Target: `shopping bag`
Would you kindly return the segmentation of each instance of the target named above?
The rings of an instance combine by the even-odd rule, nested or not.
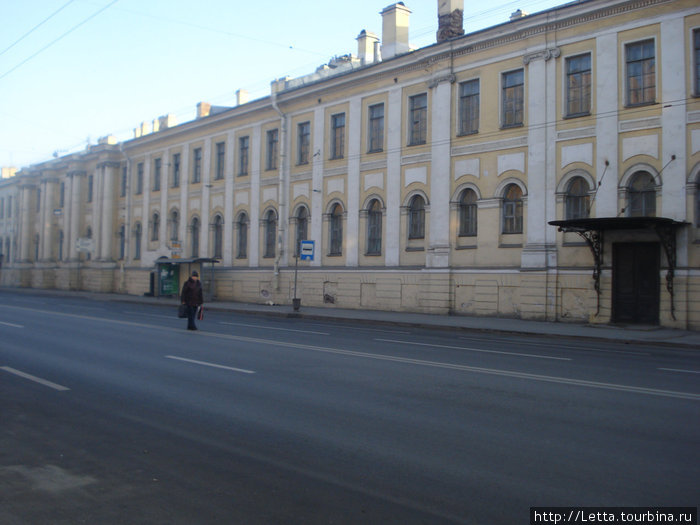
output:
[[[203,306],[199,306],[197,317],[198,320],[203,320],[204,316],[203,312],[204,312]]]
[[[184,304],[180,304],[178,310],[178,318],[186,318],[187,316],[187,306]]]

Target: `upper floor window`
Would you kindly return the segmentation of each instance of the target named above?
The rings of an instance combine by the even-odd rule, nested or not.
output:
[[[341,114],[332,115],[331,120],[331,159],[339,159],[344,157],[345,127],[345,113],[339,113]]]
[[[194,154],[193,159],[193,165],[192,184],[201,183],[202,161],[202,148],[195,148],[193,154]]]
[[[409,97],[409,145],[414,145],[425,144],[427,140],[427,93]]]
[[[177,153],[172,156],[172,187],[175,188],[179,187],[180,183],[180,170],[181,154]]]
[[[273,170],[277,169],[278,163],[278,129],[274,129],[272,130],[268,130],[266,134],[266,142],[267,146],[266,151],[266,170]]]
[[[368,152],[378,152],[383,150],[384,140],[384,103],[369,106],[369,108]]]
[[[340,204],[336,203],[333,207],[330,214],[330,248],[329,255],[342,255],[343,230],[342,220],[343,218],[343,210]]]
[[[87,184],[87,201],[88,203],[92,202],[93,198],[93,192],[94,180],[93,175],[89,175],[88,177]]]
[[[524,70],[519,70],[503,73],[502,80],[502,127],[513,127],[523,125],[524,119]]]
[[[143,192],[144,167],[144,163],[137,163],[137,175],[135,189],[135,194],[140,196]]]
[[[120,181],[120,197],[125,197],[127,192],[127,168],[123,166]]]
[[[647,172],[643,171],[639,171],[634,174],[631,179],[628,188],[627,201],[627,215],[631,217],[642,216],[651,217],[655,216],[656,208],[656,185],[653,176]]]
[[[471,189],[466,189],[460,194],[459,209],[459,236],[477,236],[477,195],[475,191]]]
[[[190,227],[191,233],[191,256],[194,258],[199,257],[199,247],[200,225],[199,218],[195,217],[192,220]]]
[[[567,105],[566,114],[568,117],[589,114],[591,109],[591,57],[590,53],[566,58],[566,101]]]
[[[416,194],[410,201],[408,212],[408,239],[423,239],[425,236],[425,202],[422,196]]]
[[[298,124],[297,145],[297,165],[309,164],[310,138],[310,122],[305,122]]]
[[[154,212],[152,216],[151,225],[151,241],[158,241],[159,239],[160,221],[160,217],[158,212]]]
[[[472,134],[478,132],[479,122],[480,85],[478,79],[474,79],[460,84],[459,88],[460,92],[459,109],[459,135]]]
[[[133,230],[134,240],[134,254],[133,259],[137,260],[141,258],[141,248],[142,232],[142,228],[141,223],[136,223]]]
[[[655,47],[654,39],[626,45],[626,68],[627,90],[627,105],[631,106],[649,104],[655,103],[656,97]]]
[[[160,191],[161,185],[162,159],[158,158],[154,162],[153,191]]]
[[[65,183],[61,181],[60,186],[60,190],[59,207],[63,208],[65,205]],[[2,201],[0,201],[0,219],[3,215],[2,210]]]
[[[238,175],[243,176],[248,174],[249,158],[249,136],[239,137],[239,144]]]
[[[224,178],[225,160],[225,142],[220,142],[216,144],[216,159],[215,180],[220,180]]]
[[[582,177],[574,177],[568,184],[565,200],[565,211],[566,219],[576,219],[587,218],[589,215],[590,200],[589,193],[590,189],[586,180]]]
[[[502,209],[502,234],[519,234],[523,232],[523,196],[522,189],[516,184],[509,184],[505,189],[503,196]]]
[[[179,215],[177,210],[172,210],[170,217],[170,241],[178,241],[179,237]]]

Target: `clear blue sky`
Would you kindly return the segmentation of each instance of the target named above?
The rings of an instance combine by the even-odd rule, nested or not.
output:
[[[387,0],[320,1],[316,0],[275,1],[264,4],[231,0],[1,0],[0,5],[0,166],[20,167],[50,159],[54,151],[63,154],[79,150],[109,133],[121,140],[129,139],[139,123],[170,113],[181,123],[192,120],[198,101],[233,107],[237,88],[248,90],[253,98],[267,96],[271,80],[285,76],[297,77],[311,72],[335,55],[358,52],[355,39],[363,28],[381,36],[381,9],[394,2]],[[481,1],[465,0],[465,31],[470,32],[507,21],[511,13],[518,8],[531,14],[567,2],[563,0]],[[437,2],[433,0],[403,0],[411,10],[410,43],[420,47],[434,43],[437,26]]]

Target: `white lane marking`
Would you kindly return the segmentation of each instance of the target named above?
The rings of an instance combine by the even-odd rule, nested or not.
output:
[[[66,391],[70,390],[69,388],[52,382],[15,369],[7,366],[2,366],[0,369],[15,375],[32,381],[43,385],[59,391]]]
[[[517,341],[517,346],[525,345],[541,347],[546,346],[556,349],[568,349],[578,351],[591,352],[616,353],[628,355],[648,356],[652,354],[648,353],[636,351],[619,350],[597,349],[586,346],[563,345],[553,343],[519,341]],[[487,340],[490,342],[497,343],[514,344],[516,341],[504,339],[494,339],[496,338]],[[485,339],[472,338],[460,336],[459,339],[479,342],[483,342]]]
[[[237,323],[225,322],[220,322],[219,324],[234,326],[242,326],[247,327],[260,328],[266,330],[274,330],[294,332],[310,334],[323,335],[331,335],[326,332],[321,332],[304,330],[290,329],[286,328],[274,327],[252,324]]]
[[[423,346],[437,348],[452,349],[484,353],[496,354],[514,356],[567,361],[572,361],[572,358],[566,358],[522,353],[499,351],[473,348],[457,346],[424,343],[402,340],[380,339],[376,338],[375,341],[396,343],[419,346]]]
[[[124,311],[123,313],[127,314],[128,315],[134,315],[148,317],[159,318],[172,319],[177,318],[173,315],[151,314],[147,313],[132,311]]]
[[[658,370],[674,372],[689,373],[700,374],[700,371],[690,370],[681,369],[663,368],[658,368]]]
[[[186,358],[175,356],[167,355],[166,358],[185,362],[216,368],[234,371],[247,374],[255,374],[256,372],[248,370],[237,368],[201,361]]]
[[[0,321],[0,325],[3,325],[18,328],[24,328],[24,325],[21,325],[12,323],[4,322]]]

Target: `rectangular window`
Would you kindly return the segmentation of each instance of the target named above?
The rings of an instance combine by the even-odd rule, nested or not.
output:
[[[173,175],[172,180],[172,188],[178,188],[180,183],[180,169],[181,155],[178,153],[173,155],[172,162]]]
[[[92,202],[93,198],[93,175],[89,175],[88,177],[87,192],[87,201],[88,203]]]
[[[192,184],[201,183],[202,158],[202,148],[195,148],[193,154],[194,152],[193,161],[193,167]]]
[[[409,140],[408,145],[416,145],[425,144],[427,139],[427,95],[426,93],[409,97]]]
[[[159,158],[154,160],[154,166],[153,187],[153,191],[160,191],[161,187],[162,160]]]
[[[144,167],[143,163],[138,163],[137,168],[137,177],[135,191],[135,195],[139,195],[143,193],[143,185]]]
[[[266,170],[273,170],[277,169],[278,163],[278,129],[276,129],[267,131],[267,140],[266,163]]]
[[[127,168],[123,166],[122,171],[120,185],[120,197],[124,197],[126,196],[127,186]]]
[[[220,142],[216,144],[216,163],[215,180],[220,180],[224,178],[225,160],[225,142]]]
[[[521,68],[520,70],[504,73],[502,77],[502,127],[506,128],[511,127],[522,126],[524,121],[523,117],[524,99],[524,72]]]
[[[591,104],[591,54],[585,54],[566,59],[566,94],[567,104],[566,115],[570,117],[590,114]]]
[[[248,174],[249,158],[249,136],[239,137],[239,164],[238,175],[243,176]]]
[[[459,117],[459,134],[462,135],[477,133],[479,125],[479,113],[480,89],[479,80],[475,79],[460,84]]]
[[[369,137],[368,152],[378,152],[383,151],[384,135],[384,103],[370,106],[369,109]]]
[[[298,134],[297,157],[297,164],[300,165],[309,164],[310,136],[310,122],[304,122],[299,124],[298,125]]]
[[[655,103],[656,96],[655,49],[653,39],[647,41],[626,45],[626,67],[627,89],[627,105],[631,106],[651,104]]]
[[[339,159],[344,157],[345,124],[345,113],[342,113],[331,116],[331,159]]]
[[[59,207],[62,208],[65,206],[65,183],[61,181],[60,186],[60,192]],[[0,201],[0,217],[2,217],[2,201]]]

